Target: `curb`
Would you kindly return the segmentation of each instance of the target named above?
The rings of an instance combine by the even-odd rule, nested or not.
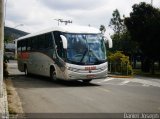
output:
[[[5,83],[3,83],[3,94],[2,95],[0,107],[2,112],[1,111],[2,116],[1,114],[2,117],[0,118],[5,119],[9,119],[9,115],[8,106],[7,94],[6,87]]]
[[[133,78],[133,76],[128,76],[116,75],[110,75],[107,77],[116,78]]]

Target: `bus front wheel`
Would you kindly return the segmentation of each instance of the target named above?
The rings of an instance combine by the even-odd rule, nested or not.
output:
[[[90,83],[91,80],[92,82],[92,79],[86,79],[88,80],[83,80],[84,83]]]
[[[56,72],[54,68],[51,68],[50,71],[50,76],[51,80],[56,81]]]

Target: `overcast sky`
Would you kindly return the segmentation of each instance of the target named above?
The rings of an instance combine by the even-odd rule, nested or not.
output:
[[[55,26],[57,26],[58,22],[53,19],[57,19],[60,18],[66,20],[72,20],[73,24],[84,25],[88,25],[90,24],[91,26],[99,28],[101,24],[105,25],[109,33],[111,31],[108,27],[109,22],[112,16],[113,11],[117,8],[120,12],[121,16],[124,14],[125,16],[129,16],[129,14],[132,10],[132,8],[133,4],[142,2],[151,3],[151,0],[7,0],[6,8],[6,12],[5,25],[14,28],[16,27],[18,29],[23,30],[30,33]],[[159,8],[160,8],[160,0],[153,0],[153,6]],[[20,24],[25,24],[22,26],[15,27]]]

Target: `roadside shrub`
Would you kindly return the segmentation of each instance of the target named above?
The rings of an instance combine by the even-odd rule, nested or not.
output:
[[[124,55],[121,51],[118,51],[114,53],[110,53],[108,58],[109,62],[109,69],[112,73],[113,72],[125,75],[131,75],[133,74],[133,70],[131,64],[129,60],[129,57]]]
[[[6,62],[3,62],[3,75],[5,78],[8,77],[9,73],[8,72],[8,67],[7,69],[8,66]]]

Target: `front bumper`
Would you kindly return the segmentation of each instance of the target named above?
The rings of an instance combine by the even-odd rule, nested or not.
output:
[[[68,74],[67,77],[68,80],[80,80],[91,79],[95,79],[106,78],[108,75],[107,71],[108,73],[108,68],[105,69],[99,72],[96,72],[92,71],[94,72],[90,71],[92,72],[89,71],[82,73],[74,71],[68,70],[67,73]]]

